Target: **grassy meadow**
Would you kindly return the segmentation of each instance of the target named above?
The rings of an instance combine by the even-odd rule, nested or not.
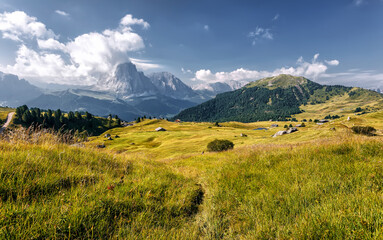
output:
[[[356,116],[350,113],[351,120],[347,121],[347,115],[322,125],[308,123],[297,132],[273,138],[274,133],[284,129],[284,124],[299,124],[295,122],[258,122],[245,124],[236,122],[220,123],[220,128],[211,123],[176,123],[163,120],[146,120],[133,126],[110,129],[106,133],[110,134],[113,140],[107,140],[104,135],[92,137],[84,144],[63,141],[64,137],[47,132],[27,132],[19,128],[6,134],[0,142],[0,239],[235,239],[381,239],[383,235],[383,111]],[[217,138],[234,141],[234,150],[214,154],[206,151],[207,143]],[[350,129],[353,125],[372,126],[378,129],[377,136],[370,137],[353,134]],[[155,132],[156,127],[166,128],[165,132]],[[271,124],[279,124],[277,128],[270,128]],[[96,147],[105,143],[105,149]],[[252,130],[262,127],[269,130]],[[248,135],[241,138],[241,133]]]

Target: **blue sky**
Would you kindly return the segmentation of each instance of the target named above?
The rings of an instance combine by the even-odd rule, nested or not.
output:
[[[167,0],[108,1],[94,0],[85,1],[0,0],[0,71],[14,73],[29,80],[71,84],[94,84],[98,78],[110,73],[117,63],[132,59],[144,72],[169,71],[191,85],[220,81],[249,81],[280,73],[288,73],[305,76],[322,83],[351,85],[372,88],[383,87],[383,0],[348,0],[326,1],[307,0],[277,1],[185,1]],[[39,28],[34,31],[27,30],[32,26]],[[22,23],[16,22],[23,17]],[[92,47],[98,49],[92,52]]]

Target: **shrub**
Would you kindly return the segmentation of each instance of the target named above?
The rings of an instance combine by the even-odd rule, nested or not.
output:
[[[353,126],[352,129],[354,133],[366,135],[370,136],[374,136],[376,131],[376,129],[370,126]]]
[[[361,112],[362,112],[362,108],[361,107],[357,107],[354,112],[356,113]]]
[[[208,143],[207,147],[208,151],[216,152],[225,151],[231,149],[233,149],[234,145],[234,143],[228,140],[222,140],[216,139]]]

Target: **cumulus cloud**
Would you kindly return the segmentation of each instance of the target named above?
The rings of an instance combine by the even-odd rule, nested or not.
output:
[[[127,14],[126,16],[121,19],[120,24],[125,26],[140,25],[145,29],[149,28],[150,26],[150,24],[142,19],[138,19],[133,17],[131,14]]]
[[[45,24],[41,23],[42,22],[37,21],[37,18],[28,16],[27,14],[21,11],[15,11],[13,12],[8,12],[0,13],[0,32],[2,33],[2,37],[21,42],[25,39],[40,38],[55,38],[56,36],[53,31],[46,28]]]
[[[324,61],[329,65],[331,66],[335,66],[339,65],[339,61],[338,60],[334,60],[326,61],[328,60]]]
[[[315,54],[311,62],[306,62],[301,56],[297,61],[297,67],[284,67],[276,69],[273,71],[267,71],[251,70],[240,68],[231,72],[218,72],[214,73],[208,69],[202,69],[197,71],[193,80],[197,80],[207,82],[227,82],[231,80],[240,81],[252,81],[263,78],[268,77],[275,76],[281,74],[287,74],[299,76],[304,76],[308,78],[315,79],[324,74],[327,70],[329,65],[333,66],[336,61],[339,65],[339,61],[333,60],[328,62],[334,63],[331,65],[326,62],[322,62],[318,61],[319,54]]]
[[[248,37],[252,39],[252,45],[255,45],[260,39],[264,39],[271,40],[273,39],[273,35],[270,30],[271,29],[267,29],[260,27],[257,26],[255,30],[256,31],[253,31],[249,32]]]
[[[66,48],[65,45],[56,40],[52,38],[50,38],[46,40],[41,39],[37,39],[37,42],[40,49],[58,50],[65,51]]]
[[[68,17],[70,15],[66,12],[61,10],[57,10],[54,12],[62,16]]]
[[[146,47],[141,36],[134,32],[131,26],[136,25],[140,25],[145,28],[149,28],[149,24],[142,19],[134,18],[129,14],[122,18],[119,26],[115,29],[107,29],[102,32],[93,32],[80,35],[73,39],[66,42],[60,42],[57,36],[42,23],[38,22],[36,18],[29,16],[23,12],[17,12],[0,14],[0,32],[6,37],[21,43],[18,50],[14,65],[0,66],[0,71],[15,74],[25,78],[35,78],[47,82],[88,85],[96,83],[99,76],[112,73],[116,65],[130,60],[128,53],[141,50]],[[159,65],[146,61],[137,59],[131,60],[143,69],[157,68]],[[32,46],[36,45],[39,47],[35,49]]]

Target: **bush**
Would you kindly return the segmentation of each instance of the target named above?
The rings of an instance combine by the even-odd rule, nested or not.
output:
[[[370,136],[374,136],[376,131],[376,129],[370,126],[362,127],[364,126],[353,126],[352,129],[354,133],[366,135]]]
[[[356,113],[361,112],[362,112],[362,108],[361,107],[357,107],[354,112]]]
[[[223,140],[215,139],[215,140],[208,143],[207,147],[208,151],[216,152],[225,151],[231,149],[233,149],[234,145],[234,143],[228,140]]]

